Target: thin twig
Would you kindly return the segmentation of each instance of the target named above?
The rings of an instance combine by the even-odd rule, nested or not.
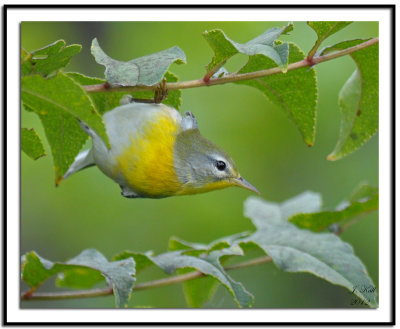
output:
[[[187,81],[166,83],[165,86],[166,90],[171,90],[192,88],[222,84],[258,78],[276,74],[283,73],[281,67],[275,67],[269,69],[246,73],[240,74],[233,74],[208,80],[203,79]],[[300,68],[313,66],[320,63],[344,56],[370,46],[379,42],[379,38],[376,37],[355,46],[329,54],[315,57],[311,59],[305,59],[298,62],[289,64],[287,68],[287,71],[295,70]],[[102,84],[83,86],[83,87],[88,93],[103,92],[124,91],[128,92],[141,91],[154,91],[159,85],[151,86],[141,86],[113,87],[106,83]]]
[[[24,300],[50,300],[67,299],[84,298],[104,296],[113,295],[113,289],[109,287],[105,288],[86,290],[74,291],[52,292],[36,292],[32,294],[28,295],[26,294],[22,294],[21,299]]]

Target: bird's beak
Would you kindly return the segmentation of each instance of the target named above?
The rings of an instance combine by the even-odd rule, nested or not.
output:
[[[258,194],[260,194],[260,193],[253,185],[246,181],[243,177],[238,177],[240,178],[234,178],[233,180],[235,185],[236,185],[245,189],[249,190]]]

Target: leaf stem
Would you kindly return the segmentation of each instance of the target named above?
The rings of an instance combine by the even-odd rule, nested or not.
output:
[[[232,74],[218,78],[210,79],[206,81],[203,78],[196,80],[177,82],[166,83],[165,86],[166,90],[186,89],[207,86],[216,85],[258,78],[276,74],[283,73],[281,67],[275,67],[269,69],[246,73],[240,74]],[[311,58],[306,58],[300,61],[288,65],[287,71],[298,69],[305,67],[311,67],[317,64],[347,55],[373,45],[379,42],[379,37],[376,37],[355,46],[349,48],[325,55]],[[103,92],[124,91],[128,92],[141,91],[155,91],[159,86],[158,84],[153,86],[138,86],[116,87],[111,86],[107,83],[102,84],[83,86],[83,87],[88,93]]]
[[[311,50],[309,52],[307,58],[308,60],[312,60],[319,47],[321,44],[325,39],[330,34],[332,30],[338,26],[339,22],[336,22],[322,37],[318,36],[317,40],[315,44]]]

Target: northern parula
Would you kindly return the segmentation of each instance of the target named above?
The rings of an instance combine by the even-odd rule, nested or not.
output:
[[[183,117],[176,109],[162,104],[131,103],[120,106],[104,114],[103,118],[111,147],[107,147],[99,136],[82,121],[81,126],[92,138],[93,144],[91,149],[79,153],[74,162],[64,176],[64,179],[80,170],[93,165],[97,165],[103,173],[119,184],[122,190],[121,195],[128,198],[157,198],[206,192],[231,186],[238,186],[259,193],[257,189],[241,177],[231,157],[224,151],[213,143],[202,136],[198,128],[197,122],[193,114],[187,111]]]

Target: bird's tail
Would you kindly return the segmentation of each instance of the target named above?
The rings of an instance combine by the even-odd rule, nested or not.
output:
[[[63,179],[65,179],[76,172],[77,172],[85,168],[95,165],[95,163],[91,149],[80,152],[79,154],[78,154],[73,163],[63,177]]]

